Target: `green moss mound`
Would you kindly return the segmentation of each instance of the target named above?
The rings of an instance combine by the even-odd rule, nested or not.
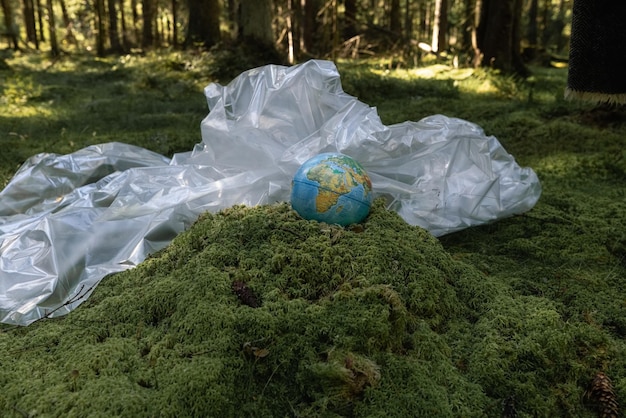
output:
[[[586,382],[607,357],[615,354],[608,338],[595,326],[564,321],[554,303],[544,297],[517,295],[510,288],[451,256],[427,231],[409,225],[377,201],[364,225],[346,229],[301,219],[285,204],[249,208],[240,206],[201,217],[191,229],[177,237],[171,245],[132,270],[106,278],[83,305],[64,318],[40,321],[26,328],[0,328],[0,410],[7,416],[59,417],[338,416],[499,416],[511,410],[522,416],[594,416],[583,400]]]

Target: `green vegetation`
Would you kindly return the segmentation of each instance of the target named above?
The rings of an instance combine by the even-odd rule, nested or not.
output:
[[[408,70],[391,69],[384,60],[360,64],[339,62],[345,90],[378,108],[384,122],[389,124],[440,113],[473,121],[498,138],[519,163],[536,169],[545,191],[537,206],[526,214],[436,239],[418,227],[411,227],[377,203],[362,229],[345,229],[301,220],[284,204],[253,208],[235,207],[216,214],[205,214],[193,227],[135,269],[106,278],[82,306],[64,318],[40,321],[22,329],[0,326],[0,410],[6,417],[283,416],[504,416],[597,416],[601,404],[591,392],[593,379],[601,372],[611,378],[616,400],[626,405],[626,229],[626,131],[620,111],[562,101],[566,69],[534,68],[534,79],[522,81],[488,72],[437,66]],[[218,75],[225,81],[234,68],[232,59],[225,69],[209,54],[162,53],[154,56],[48,61],[37,55],[7,57],[8,69],[0,69],[0,185],[5,185],[24,159],[38,152],[67,153],[94,143],[118,141],[139,145],[166,155],[191,149],[200,139],[199,122],[207,111],[201,89]]]

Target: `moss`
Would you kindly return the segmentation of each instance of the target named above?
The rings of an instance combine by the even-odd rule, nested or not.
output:
[[[83,305],[66,317],[0,333],[0,382],[5,387],[0,397],[0,407],[18,414],[18,410],[39,416],[192,416],[211,414],[226,416],[274,416],[294,413],[311,416],[499,416],[503,400],[515,395],[519,411],[535,414],[584,413],[575,401],[582,395],[588,371],[600,366],[617,349],[603,333],[590,324],[566,322],[557,304],[543,297],[519,295],[446,252],[438,241],[420,228],[409,226],[377,201],[363,228],[349,229],[300,219],[285,203],[253,208],[239,206],[202,217],[168,247],[133,270],[107,277]],[[232,281],[242,281],[259,296],[261,303],[256,309],[241,302],[231,288]]]

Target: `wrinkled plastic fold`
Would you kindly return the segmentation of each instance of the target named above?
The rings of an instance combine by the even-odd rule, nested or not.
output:
[[[322,152],[343,152],[360,162],[370,175],[376,197],[384,197],[390,209],[398,212],[409,224],[421,226],[438,236],[524,212],[535,206],[542,189],[532,169],[520,167],[493,136],[486,136],[479,126],[463,120],[436,115],[418,121],[385,126],[374,108],[343,92],[338,71],[332,62],[314,60],[292,67],[270,65],[244,72],[228,85],[210,84],[205,91],[210,112],[201,124],[202,141],[189,152],[177,154],[170,159],[139,147],[118,143],[94,145],[68,155],[40,154],[27,160],[0,194],[0,321],[24,326],[38,319],[66,314],[85,300],[104,276],[131,268],[167,244],[206,211],[216,211],[236,204],[257,205],[289,200],[292,176],[304,161]]]

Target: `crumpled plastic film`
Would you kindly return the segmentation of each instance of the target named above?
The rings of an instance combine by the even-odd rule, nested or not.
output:
[[[521,168],[492,135],[487,137],[479,126],[463,120],[436,115],[417,121],[384,126],[374,108],[343,92],[338,71],[332,62],[315,60],[291,67],[270,65],[244,72],[228,85],[210,84],[205,91],[210,112],[201,124],[202,141],[189,152],[174,155],[171,160],[145,149],[121,143],[94,145],[67,155],[39,154],[26,161],[0,195],[0,322],[25,326],[40,318],[65,315],[85,300],[104,276],[136,266],[149,254],[164,247],[204,211],[216,211],[236,204],[257,205],[289,200],[292,177],[302,162],[321,152],[341,152],[358,160],[369,173],[376,197],[384,196],[390,209],[398,212],[409,224],[421,226],[437,236],[524,212],[534,207],[541,193],[540,183],[531,168]]]

